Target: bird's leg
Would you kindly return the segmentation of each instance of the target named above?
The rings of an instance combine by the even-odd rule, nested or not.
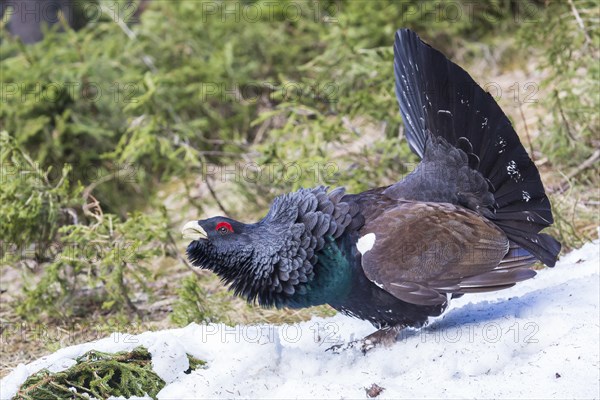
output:
[[[389,347],[395,344],[398,333],[406,326],[402,325],[394,325],[396,326],[391,326],[380,329],[362,339],[349,342],[345,344],[336,345],[329,348],[325,351],[331,351],[334,353],[339,353],[344,350],[355,348],[360,348],[363,354],[364,354],[376,347],[384,346],[385,347]]]

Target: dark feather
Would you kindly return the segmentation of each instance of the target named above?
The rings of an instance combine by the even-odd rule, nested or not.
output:
[[[441,203],[426,203],[405,201],[385,211],[378,217],[366,223],[359,233],[363,237],[369,234],[375,234],[374,246],[362,255],[362,267],[367,278],[401,300],[416,304],[428,305],[444,303],[447,299],[445,293],[462,293],[465,285],[470,288],[476,286],[479,278],[483,287],[506,284],[507,279],[521,279],[520,269],[510,274],[496,269],[509,250],[509,243],[502,231],[476,213],[454,205]]]
[[[509,238],[528,250],[548,266],[554,266],[561,245],[555,240],[538,234],[541,229],[550,225],[553,220],[551,208],[538,172],[521,143],[509,120],[489,93],[485,92],[464,70],[446,58],[443,54],[422,42],[413,31],[402,29],[397,32],[394,47],[394,68],[396,79],[396,93],[405,125],[406,136],[412,150],[426,161],[430,135],[443,138],[451,145],[470,155],[468,164],[471,168],[477,165],[476,170],[487,180],[494,197],[494,213],[486,216],[495,219],[497,225],[506,232]],[[471,196],[470,208],[479,206],[476,196]],[[411,187],[407,192],[417,192],[419,188]],[[447,201],[456,202],[450,195]]]

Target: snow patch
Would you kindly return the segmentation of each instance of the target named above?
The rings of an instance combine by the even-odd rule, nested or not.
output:
[[[179,341],[173,337],[165,337],[154,342],[148,349],[152,356],[152,361],[153,369],[159,377],[167,383],[174,382],[181,370],[186,371],[189,367],[189,361],[186,355],[185,350]]]
[[[408,329],[402,332],[398,343],[390,348],[375,349],[365,356],[357,349],[335,354],[324,350],[333,345],[363,337],[375,331],[369,323],[339,314],[330,318],[318,318],[292,325],[254,325],[192,324],[184,328],[132,335],[116,334],[101,340],[65,348],[26,365],[21,364],[0,382],[0,399],[10,399],[27,377],[43,368],[59,371],[68,368],[77,357],[92,349],[107,352],[126,351],[142,345],[151,350],[154,370],[167,380],[167,384],[158,395],[159,399],[236,398],[321,398],[326,399],[365,398],[365,388],[376,384],[385,389],[377,399],[452,398],[598,398],[600,391],[599,348],[600,340],[600,242],[596,240],[562,257],[555,267],[541,270],[536,277],[503,291],[466,295],[453,301],[447,312],[420,330]],[[207,367],[185,374],[188,364],[186,353],[208,362]]]

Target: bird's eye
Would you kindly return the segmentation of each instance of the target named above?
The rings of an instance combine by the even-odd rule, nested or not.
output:
[[[221,222],[217,224],[215,230],[220,234],[225,234],[233,232],[233,229],[231,225],[227,222]]]

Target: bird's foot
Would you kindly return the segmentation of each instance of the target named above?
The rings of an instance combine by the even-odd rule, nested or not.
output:
[[[404,326],[394,326],[380,329],[373,333],[361,339],[333,346],[325,350],[330,351],[335,354],[339,354],[343,351],[354,349],[358,349],[365,355],[371,350],[377,347],[391,347],[396,342],[396,338],[399,332]]]

